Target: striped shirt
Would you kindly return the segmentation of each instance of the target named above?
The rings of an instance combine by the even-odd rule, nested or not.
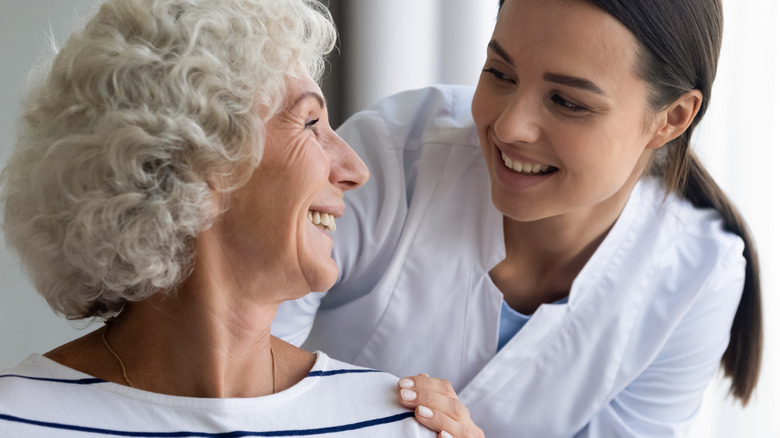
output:
[[[0,437],[144,437],[291,437],[296,436],[335,437],[435,437],[434,433],[419,425],[411,412],[397,404],[396,378],[389,374],[350,365],[330,358],[323,353],[317,353],[316,363],[307,377],[293,387],[272,395],[253,398],[195,398],[164,395],[127,387],[98,379],[66,367],[37,354],[31,356],[16,367],[0,371]]]

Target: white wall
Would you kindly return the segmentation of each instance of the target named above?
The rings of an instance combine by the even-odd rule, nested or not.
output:
[[[63,41],[76,17],[91,4],[91,0],[0,0],[0,88],[0,167],[4,165],[14,145],[16,122],[20,115],[20,102],[25,78],[46,46],[46,35],[50,28],[57,41]],[[32,352],[43,352],[86,333],[52,312],[42,298],[35,292],[13,256],[4,245],[0,245],[0,368],[16,364]]]
[[[499,0],[349,0],[339,6],[347,9],[346,33],[350,36],[341,41],[341,49],[349,54],[348,76],[352,78],[345,91],[347,113],[354,113],[381,98],[400,91],[427,86],[434,83],[476,85],[486,54],[486,48],[493,28]]]

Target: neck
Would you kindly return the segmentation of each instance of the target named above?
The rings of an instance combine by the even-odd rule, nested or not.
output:
[[[158,294],[138,302],[128,304],[120,316],[113,320],[107,333],[102,328],[46,353],[46,357],[71,368],[102,379],[127,385],[120,362],[124,364],[128,378],[134,387],[147,391],[180,396],[212,398],[263,396],[274,392],[273,354],[276,363],[277,389],[282,390],[294,385],[306,376],[315,362],[315,356],[270,336],[270,329],[278,304],[300,292],[300,285],[291,286],[279,280],[285,276],[275,268],[264,267],[254,259],[251,267],[246,264],[250,258],[228,257],[208,232],[203,232],[196,242],[196,258],[191,276],[171,295]],[[115,354],[106,347],[107,342]],[[107,334],[105,343],[101,337]]]
[[[250,278],[237,274],[235,263],[228,263],[217,245],[208,247],[208,235],[198,241],[197,255],[192,274],[172,295],[159,294],[136,303],[129,304],[121,316],[111,324],[108,340],[126,366],[128,376],[137,388],[166,394],[199,397],[246,397],[273,393],[272,364],[270,327],[279,303],[275,297],[276,290],[265,290],[262,281],[262,269]]]
[[[553,302],[567,296],[576,277],[599,246],[620,215],[638,178],[633,178],[613,196],[596,206],[532,222],[520,222],[504,217],[504,235],[507,257],[491,271],[491,276],[510,306],[521,312],[531,314],[540,304]]]
[[[112,347],[124,362],[129,377],[137,388],[165,394],[196,397],[245,397],[265,395],[273,392],[270,323],[275,309],[269,308],[248,312],[233,312],[228,316],[217,306],[206,311],[190,305],[187,291],[179,291],[177,298],[153,299],[129,305],[125,312],[111,324],[108,339]]]

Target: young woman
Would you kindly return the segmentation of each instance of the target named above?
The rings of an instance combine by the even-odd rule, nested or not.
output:
[[[341,226],[334,254],[342,269],[337,284],[324,296],[309,296],[285,308],[275,322],[278,332],[301,341],[314,321],[306,344],[348,361],[405,375],[423,372],[449,380],[403,379],[401,397],[409,406],[459,398],[487,436],[601,437],[608,436],[681,436],[700,407],[703,392],[721,365],[732,382],[732,395],[746,404],[758,378],[762,342],[760,292],[756,252],[742,219],[690,151],[691,134],[706,112],[715,75],[722,30],[721,4],[716,0],[661,0],[647,3],[627,0],[506,0],[501,7],[477,89],[441,86],[396,95],[353,117],[339,131],[370,167],[373,181],[348,197],[348,220]],[[439,413],[457,418],[463,413],[455,407]]]

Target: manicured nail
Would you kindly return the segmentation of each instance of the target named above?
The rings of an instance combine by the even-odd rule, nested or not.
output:
[[[414,381],[410,379],[404,378],[399,381],[399,386],[402,388],[410,388],[414,387]]]
[[[443,438],[453,438],[452,435],[447,432],[442,430],[440,433],[440,437]]]
[[[432,418],[433,416],[433,411],[430,409],[424,406],[418,406],[418,411],[419,415],[425,418]]]
[[[400,392],[401,398],[405,401],[412,401],[416,399],[417,395],[415,392],[407,389],[402,389]]]

